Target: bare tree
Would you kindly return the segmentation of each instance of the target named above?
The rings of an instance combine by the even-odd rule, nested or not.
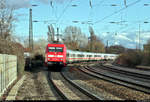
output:
[[[64,33],[64,37],[65,41],[64,41],[66,45],[68,48],[69,49],[74,50],[78,50],[76,49],[81,50],[83,50],[81,49],[87,45],[87,42],[88,38],[84,35],[86,34],[83,34],[80,28],[72,26],[69,26],[65,28]]]
[[[94,40],[96,40],[95,34],[93,29],[90,25],[89,27],[90,37],[90,51],[93,51],[93,48]]]
[[[104,44],[102,42],[95,34],[93,29],[90,25],[89,27],[90,37],[90,39],[88,43],[87,50],[91,52],[105,52]]]
[[[48,27],[48,31],[47,36],[48,34],[48,42],[51,43],[55,40],[54,39],[55,33],[54,28],[52,24],[49,26]]]
[[[0,0],[0,37],[7,40],[11,40],[10,39],[12,32],[12,27],[14,26],[12,26],[14,21],[15,21],[13,13],[14,9],[12,8],[7,7],[6,4],[6,0]]]
[[[36,41],[34,41],[34,54],[39,54],[45,56],[45,52],[46,46],[48,43],[49,42],[45,39],[41,39],[43,38],[39,39]]]

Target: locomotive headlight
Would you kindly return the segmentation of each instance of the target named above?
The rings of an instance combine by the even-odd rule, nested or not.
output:
[[[63,55],[57,55],[57,57],[63,57]]]
[[[48,55],[48,57],[54,57],[54,55]]]
[[[50,60],[50,58],[47,59]]]
[[[62,58],[59,60],[64,60]]]

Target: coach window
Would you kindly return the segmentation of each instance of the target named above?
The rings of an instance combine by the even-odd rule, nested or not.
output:
[[[69,53],[67,53],[67,57],[69,57]]]
[[[75,54],[73,54],[73,57],[75,57]]]
[[[48,51],[51,52],[55,52],[55,47],[48,47]]]
[[[70,54],[69,57],[73,57],[73,54]]]
[[[82,57],[82,55],[80,54],[78,54],[78,57]]]
[[[89,55],[89,57],[92,57],[92,55]]]
[[[84,54],[82,54],[82,57],[84,57]]]

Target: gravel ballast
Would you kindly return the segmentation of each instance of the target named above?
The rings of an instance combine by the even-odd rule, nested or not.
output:
[[[47,77],[48,72],[46,71],[39,70],[39,72],[37,69],[36,71],[30,72],[26,72],[26,78],[23,83],[18,92],[17,97],[16,95],[16,100],[54,100],[61,99],[55,91],[51,85],[50,85],[48,80]]]
[[[119,99],[128,100],[145,100],[150,99],[150,95],[148,94],[142,93],[144,92],[136,91],[134,90],[126,87],[114,84],[110,82],[105,81],[100,79],[94,78],[86,74],[85,74],[77,69],[77,67],[73,66],[75,67],[70,67],[68,71],[69,72],[66,72],[67,75],[79,84],[83,85],[83,86],[88,88],[86,89],[89,89],[94,90],[92,91],[98,94],[99,93],[104,97],[106,98],[104,99],[117,100],[121,100]]]

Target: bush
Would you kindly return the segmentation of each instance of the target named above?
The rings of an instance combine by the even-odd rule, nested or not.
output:
[[[137,65],[140,65],[142,61],[142,53],[134,51],[130,51],[122,54],[118,57],[116,62],[118,62],[116,63],[122,65],[126,66],[133,67]]]
[[[0,53],[5,54],[16,55],[17,57],[17,68],[18,74],[17,72],[18,76],[21,76],[24,72],[25,61],[24,58],[24,50],[21,44],[10,41],[5,40],[0,38]]]
[[[37,53],[36,52],[33,56],[31,63],[32,61],[32,67],[38,67],[43,66],[44,60],[44,58],[42,54]]]
[[[43,55],[39,54],[35,54],[34,60],[35,58],[35,60],[39,60],[43,61],[44,60]]]
[[[142,61],[141,65],[142,64],[143,65],[150,66],[150,53],[143,53],[142,56],[143,56]]]

